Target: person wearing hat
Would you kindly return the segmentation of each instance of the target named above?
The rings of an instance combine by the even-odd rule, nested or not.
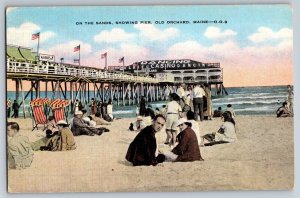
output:
[[[76,146],[73,134],[71,130],[70,130],[66,121],[62,120],[61,120],[57,122],[57,126],[61,137],[61,151],[71,150],[75,150],[76,148]]]
[[[103,132],[93,127],[89,127],[84,121],[82,118],[83,113],[81,112],[83,111],[76,111],[73,120],[71,130],[74,136],[85,135],[94,136],[94,134],[101,135],[102,133]]]
[[[146,126],[144,120],[143,122],[143,117],[141,116],[137,116],[137,120],[133,123],[130,123],[130,125],[129,130],[132,131],[136,131],[138,132],[142,130]]]
[[[191,128],[191,123],[186,120],[188,119],[184,118],[180,118],[177,123],[177,125],[179,128],[181,132],[177,135],[178,144],[171,150],[171,153],[165,152],[164,154],[167,160],[170,161],[181,162],[198,161],[202,161],[203,159],[201,156],[200,150],[198,145],[198,141],[195,133]]]

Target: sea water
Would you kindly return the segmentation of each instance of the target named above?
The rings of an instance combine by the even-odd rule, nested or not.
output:
[[[213,105],[213,110],[218,109],[216,108],[221,107],[223,111],[226,110],[227,105],[231,104],[235,111],[237,115],[269,115],[274,114],[278,108],[283,102],[287,100],[287,90],[286,86],[261,86],[259,87],[244,87],[226,88],[228,95],[217,97],[213,97],[212,101]],[[138,105],[122,106],[123,105],[117,106],[115,103],[113,109],[114,116],[122,118],[127,117],[136,117],[136,109]],[[155,102],[148,102],[147,105],[151,105],[153,109],[163,107],[161,106],[165,104],[169,101],[157,101]],[[29,105],[30,97],[28,97],[25,102],[25,110],[27,116],[30,110]],[[15,97],[15,92],[9,91],[7,93],[7,98],[11,98],[12,102]],[[52,95],[52,92],[48,92],[46,97],[52,98],[50,97],[57,98],[58,96]],[[46,93],[41,91],[40,96],[41,98],[45,97]],[[19,113],[19,116],[23,116],[22,115],[23,110],[21,105]],[[94,97],[93,96],[93,92],[90,92],[90,98]],[[21,95],[20,93],[19,104],[21,101]],[[69,93],[67,91],[67,97],[69,97]],[[63,97],[61,94],[60,96],[62,99]]]

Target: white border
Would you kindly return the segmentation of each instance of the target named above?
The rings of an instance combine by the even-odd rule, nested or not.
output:
[[[300,93],[299,88],[300,84],[299,75],[300,74],[299,67],[300,59],[298,55],[300,54],[300,44],[299,39],[300,31],[300,0],[257,0],[253,1],[249,0],[154,0],[150,1],[126,0],[75,0],[66,2],[61,0],[0,0],[0,6],[1,10],[0,19],[1,28],[0,35],[1,35],[0,40],[1,44],[0,49],[0,61],[1,65],[0,70],[0,77],[1,81],[0,86],[0,90],[3,90],[0,96],[1,105],[0,114],[1,118],[0,125],[1,128],[0,145],[1,168],[0,169],[1,178],[0,185],[0,198],[13,197],[23,197],[21,198],[38,197],[42,196],[47,198],[70,197],[100,197],[129,197],[133,198],[142,196],[146,198],[155,197],[167,197],[178,198],[183,196],[194,197],[208,197],[212,198],[219,197],[225,198],[230,197],[230,198],[241,197],[245,198],[256,197],[254,198],[267,197],[279,198],[286,197],[300,197],[299,176],[299,166],[300,168],[299,158],[300,122],[298,122],[300,113],[299,99]],[[96,5],[167,5],[210,4],[269,4],[271,3],[275,4],[284,3],[288,3],[292,5],[293,11],[294,48],[294,80],[295,84],[294,88],[295,92],[295,128],[294,133],[295,147],[294,151],[295,155],[295,186],[293,191],[239,191],[199,192],[195,193],[191,192],[183,193],[103,193],[71,193],[49,194],[7,194],[6,171],[6,133],[5,104],[5,90],[6,92],[5,60],[5,7],[12,6],[43,6]]]

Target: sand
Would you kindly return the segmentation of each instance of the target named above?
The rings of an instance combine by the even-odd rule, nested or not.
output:
[[[293,118],[276,118],[272,116],[236,116],[238,142],[233,143],[200,148],[204,161],[177,163],[167,162],[155,167],[151,166],[134,167],[124,159],[128,146],[137,133],[128,131],[129,123],[135,119],[122,119],[114,121],[112,125],[107,127],[112,131],[99,136],[86,136],[74,137],[78,148],[73,151],[56,152],[38,151],[34,153],[34,159],[31,167],[23,170],[8,170],[8,192],[88,192],[163,191],[199,191],[222,190],[281,190],[292,189],[294,184],[294,151]],[[30,141],[35,141],[45,134],[40,130],[31,131],[33,122],[29,119],[20,119],[9,119],[9,121],[17,121],[21,128],[21,133],[29,137]],[[221,124],[221,119],[216,119],[199,123],[202,135],[218,129]],[[156,134],[159,149],[169,149],[163,143],[167,134],[162,131]]]

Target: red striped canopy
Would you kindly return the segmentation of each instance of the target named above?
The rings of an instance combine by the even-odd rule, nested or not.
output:
[[[49,104],[50,100],[51,99],[45,98],[35,98],[37,99],[33,99],[30,103],[31,106],[42,106],[46,104]]]

